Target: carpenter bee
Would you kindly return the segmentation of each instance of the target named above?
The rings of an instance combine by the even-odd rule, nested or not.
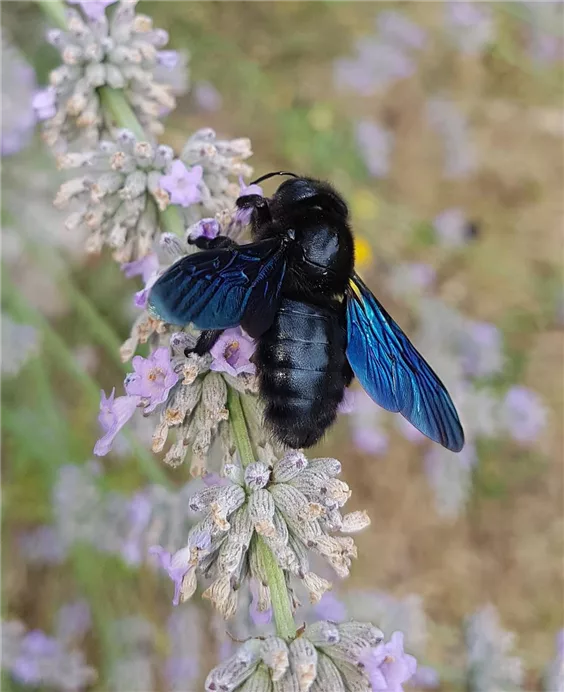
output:
[[[300,448],[315,445],[334,421],[339,405],[354,374],[373,400],[385,409],[400,413],[426,436],[453,451],[461,451],[465,439],[454,404],[441,381],[354,270],[354,246],[346,202],[328,183],[281,171],[260,177],[253,185],[276,175],[289,175],[270,199],[257,195],[240,196],[236,203],[239,209],[251,209],[252,244],[239,245],[223,235],[213,239],[199,238],[194,242],[204,251],[181,258],[158,279],[150,292],[149,303],[152,312],[168,323],[183,325],[191,323],[203,331],[195,350],[202,353],[210,348],[223,330],[239,325],[258,342],[254,357],[257,369],[260,394],[265,404],[265,422],[276,439],[289,447]]]

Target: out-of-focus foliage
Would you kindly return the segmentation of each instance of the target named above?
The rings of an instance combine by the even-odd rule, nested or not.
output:
[[[413,682],[422,689],[440,684],[443,690],[562,689],[562,646],[555,633],[561,628],[562,490],[562,336],[564,299],[560,279],[563,169],[562,72],[562,6],[557,3],[425,3],[145,2],[140,9],[170,33],[170,47],[191,54],[192,89],[165,120],[164,141],[179,153],[190,132],[212,126],[221,138],[251,137],[257,174],[283,169],[330,179],[349,201],[357,240],[357,267],[451,389],[467,431],[468,445],[460,456],[443,451],[355,391],[350,411],[328,435],[320,454],[339,457],[356,507],[368,507],[373,526],[360,539],[351,578],[319,604],[317,617],[370,619],[390,636],[395,629],[406,631],[406,648],[427,665]],[[236,650],[226,631],[244,639],[257,631],[256,594],[241,593],[242,609],[227,627],[198,600],[172,609],[170,589],[146,551],[158,543],[171,552],[183,544],[192,521],[186,499],[193,486],[187,466],[169,470],[149,451],[152,428],[134,417],[102,462],[92,462],[100,388],[108,391],[125,376],[118,352],[137,315],[132,296],[142,285],[123,276],[108,256],[86,258],[83,232],[67,230],[52,200],[63,178],[33,130],[32,96],[59,58],[43,39],[48,24],[35,4],[20,1],[3,6],[2,128],[3,640],[3,687],[111,690],[198,690],[210,667]]]

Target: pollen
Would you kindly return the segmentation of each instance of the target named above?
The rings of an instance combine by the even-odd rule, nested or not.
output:
[[[148,380],[152,382],[156,382],[158,380],[164,380],[166,374],[163,369],[159,367],[155,367],[150,370],[148,374]]]

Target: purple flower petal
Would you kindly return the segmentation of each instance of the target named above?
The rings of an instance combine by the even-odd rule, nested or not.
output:
[[[161,65],[167,69],[173,69],[178,66],[179,62],[179,53],[174,50],[162,50],[157,52],[157,59],[160,65]]]
[[[373,692],[403,692],[402,684],[410,680],[417,670],[417,663],[414,657],[405,653],[403,649],[403,633],[395,631],[392,635],[390,641],[363,652],[360,662],[364,667],[369,678]]]
[[[178,376],[172,368],[169,349],[165,346],[155,350],[147,359],[136,355],[131,362],[135,371],[127,376],[125,382],[125,389],[128,395],[138,397],[148,401],[144,413],[150,413],[160,404],[167,400],[170,390],[178,381]]]
[[[241,175],[239,181],[240,190],[239,191],[239,197],[255,195],[263,196],[263,190],[258,184],[246,185]],[[244,208],[242,209],[238,208],[235,215],[235,222],[243,226],[249,225],[252,216],[253,210],[252,208]]]
[[[172,554],[160,546],[154,546],[149,549],[149,553],[156,556],[158,558],[161,568],[166,571],[173,582],[175,587],[173,601],[173,605],[178,605],[180,601],[180,590],[184,576],[194,567],[190,564],[191,552],[191,548],[188,546]]]
[[[105,16],[105,11],[106,7],[116,2],[116,0],[68,0],[68,4],[77,4],[81,6],[81,8],[87,17],[94,20],[99,20]]]
[[[159,270],[159,261],[156,253],[150,253],[140,259],[127,263],[122,264],[120,268],[128,279],[136,276],[141,276],[145,283],[151,278],[153,274]]]
[[[170,175],[163,175],[160,180],[161,187],[169,193],[171,202],[180,206],[187,207],[193,204],[201,201],[200,183],[202,182],[203,172],[202,166],[197,165],[188,170],[183,162],[177,159],[172,163]]]
[[[43,120],[52,118],[56,113],[56,93],[54,87],[48,87],[37,92],[33,98],[32,105],[38,119]]]
[[[115,398],[115,387],[108,398],[103,390],[101,393],[100,412],[98,417],[98,421],[102,429],[105,434],[96,442],[94,449],[94,454],[98,456],[105,456],[110,450],[113,442],[118,433],[121,429],[130,419],[133,415],[140,401],[139,397],[133,396],[124,396]]]
[[[194,225],[190,227],[188,234],[189,239],[192,240],[202,237],[209,239],[215,239],[219,234],[221,229],[218,220],[211,218],[203,218]]]
[[[239,327],[233,329],[229,329],[224,332],[210,351],[212,358],[211,370],[228,373],[234,376],[244,373],[254,374],[256,369],[255,365],[249,361],[255,351],[255,342]]]

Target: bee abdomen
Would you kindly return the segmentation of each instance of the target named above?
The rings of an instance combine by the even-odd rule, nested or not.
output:
[[[335,419],[346,385],[346,336],[342,305],[336,302],[332,310],[292,300],[283,299],[273,325],[260,339],[256,357],[260,381],[260,391],[265,403],[265,422],[277,439],[284,444],[293,448],[308,447],[316,443]]]

